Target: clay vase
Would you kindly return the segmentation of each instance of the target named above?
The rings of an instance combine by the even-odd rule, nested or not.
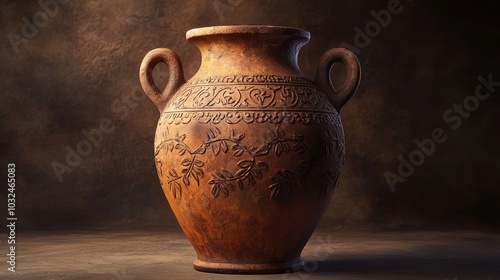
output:
[[[180,58],[171,50],[164,48],[152,50],[145,56],[140,69],[140,80],[144,90],[161,112],[156,132],[154,151],[157,171],[164,193],[178,222],[197,253],[194,268],[200,271],[224,273],[275,273],[301,270],[303,264],[300,255],[331,199],[344,162],[344,134],[339,114],[341,109],[355,92],[360,81],[360,68],[356,55],[345,49],[331,49],[321,57],[314,82],[300,71],[297,60],[299,49],[310,39],[310,33],[301,29],[273,26],[218,26],[194,29],[187,32],[186,39],[200,49],[202,58],[201,66],[194,76],[185,82]],[[152,70],[160,62],[167,63],[169,71],[169,80],[165,89],[159,90],[152,79]],[[339,61],[346,68],[347,78],[340,89],[334,89],[330,79],[330,68]]]

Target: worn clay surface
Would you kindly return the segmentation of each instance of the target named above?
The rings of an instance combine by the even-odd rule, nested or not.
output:
[[[185,80],[181,61],[174,51],[164,48],[152,50],[145,56],[140,69],[140,79],[145,92],[161,112],[155,139],[155,159],[158,175],[165,195],[181,227],[196,250],[198,258],[194,263],[196,270],[229,273],[272,273],[301,270],[300,254],[331,199],[343,167],[345,155],[344,133],[340,119],[340,110],[356,91],[360,77],[360,65],[354,54],[346,49],[339,48],[329,50],[321,57],[314,82],[303,75],[297,63],[300,47],[309,41],[309,33],[303,30],[285,27],[248,25],[244,26],[219,26],[194,29],[187,32],[187,39],[201,49],[202,61],[199,71],[189,80]],[[152,78],[153,69],[160,61],[168,65],[170,78],[165,89],[159,89]],[[346,81],[335,90],[330,81],[330,70],[335,63],[342,63],[347,70]]]

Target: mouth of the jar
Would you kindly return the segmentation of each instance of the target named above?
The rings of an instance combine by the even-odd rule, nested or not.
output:
[[[297,28],[280,26],[264,25],[228,25],[226,26],[214,26],[191,29],[186,34],[186,39],[189,40],[198,37],[212,35],[235,34],[277,34],[295,36],[300,37],[306,40],[310,40],[310,33],[302,29]]]

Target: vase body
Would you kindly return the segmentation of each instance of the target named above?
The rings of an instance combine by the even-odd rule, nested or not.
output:
[[[359,66],[353,54],[343,49],[334,49],[322,57],[315,80],[310,80],[303,75],[296,62],[299,48],[309,40],[309,33],[299,29],[269,26],[227,26],[195,29],[187,33],[187,39],[201,50],[202,62],[197,73],[185,82],[178,56],[168,49],[157,49],[147,55],[141,67],[141,81],[146,92],[161,112],[156,132],[154,152],[158,176],[165,195],[179,224],[196,251],[198,257],[194,264],[195,270],[225,273],[273,273],[301,270],[302,264],[300,254],[330,201],[344,162],[344,136],[339,114],[340,109],[355,91],[359,81]],[[329,70],[335,62],[341,62],[348,67],[348,79],[341,90],[337,91],[331,87]],[[158,62],[168,63],[171,79],[163,91],[158,90],[151,78],[151,71]]]

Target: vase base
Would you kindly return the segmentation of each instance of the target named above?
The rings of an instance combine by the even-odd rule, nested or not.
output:
[[[193,265],[194,269],[199,271],[206,272],[214,273],[235,274],[271,274],[275,273],[296,272],[301,271],[305,262],[299,259],[298,260],[289,262],[279,263],[260,263],[256,264],[252,263],[247,264],[241,263],[223,263],[209,262],[198,260],[194,260]]]

